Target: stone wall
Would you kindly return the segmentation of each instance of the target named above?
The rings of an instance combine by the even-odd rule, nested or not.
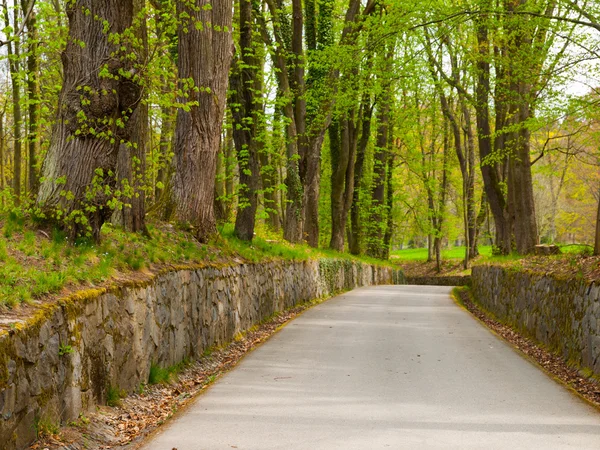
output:
[[[563,356],[569,363],[582,368],[590,369],[600,377],[600,286],[595,283],[589,283],[579,279],[562,279],[539,273],[494,266],[485,265],[472,267],[472,290],[476,301],[503,321],[517,328],[520,332],[533,338],[555,352]]]
[[[402,273],[391,269],[344,261],[326,259],[317,261],[246,264],[224,267],[182,268],[157,274],[145,280],[101,290],[80,293],[43,309],[24,325],[0,336],[0,450],[22,449],[36,437],[36,425],[40,420],[65,423],[105,402],[109,387],[132,392],[148,379],[151,365],[171,366],[187,358],[194,359],[210,347],[230,342],[237,333],[246,330],[274,313],[304,302],[360,286],[376,284],[399,284],[403,282]]]

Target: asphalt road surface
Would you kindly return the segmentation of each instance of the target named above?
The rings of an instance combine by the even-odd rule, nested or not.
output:
[[[239,365],[214,384],[189,407],[166,425],[141,448],[146,450],[293,449],[512,449],[600,449],[600,413],[550,378],[453,303],[447,287],[403,286],[384,286],[358,289],[330,300],[306,312],[241,361]]]

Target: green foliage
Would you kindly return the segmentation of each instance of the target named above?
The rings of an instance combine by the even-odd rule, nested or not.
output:
[[[35,422],[35,427],[36,435],[38,439],[45,437],[57,436],[60,431],[60,422],[56,421],[46,418],[37,418]]]
[[[59,347],[59,356],[62,356],[71,354],[75,351],[74,350],[70,345],[61,344]]]
[[[184,360],[177,364],[166,368],[163,368],[155,364],[151,365],[149,374],[148,383],[150,385],[160,384],[163,383],[167,383],[171,381],[172,377],[176,376],[184,370],[190,366],[191,362],[185,358]]]
[[[106,402],[107,406],[114,407],[120,406],[122,397],[123,399],[126,395],[126,392],[123,390],[115,386],[110,385],[107,387],[106,398]]]

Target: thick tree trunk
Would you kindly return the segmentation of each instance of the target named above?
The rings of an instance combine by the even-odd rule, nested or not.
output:
[[[257,134],[257,125],[260,120],[260,105],[255,97],[261,86],[258,80],[258,63],[253,46],[252,30],[254,24],[252,16],[252,3],[248,0],[239,0],[239,21],[241,58],[230,79],[233,103],[230,105],[233,119],[233,136],[237,153],[240,180],[238,206],[235,224],[234,233],[240,239],[250,242],[253,238],[260,185],[260,171]]]
[[[505,146],[510,153],[509,162],[509,172],[508,185],[509,197],[514,215],[514,232],[516,249],[519,254],[525,254],[534,252],[536,246],[539,242],[536,221],[530,158],[530,132],[524,123],[531,118],[531,113],[529,103],[530,88],[522,82],[514,82],[511,91],[519,94],[518,103],[511,108],[511,115],[515,127],[520,127],[517,131],[509,133]]]
[[[182,108],[178,112],[174,139],[175,169],[173,180],[173,195],[176,205],[177,220],[193,227],[195,236],[204,243],[217,232],[214,208],[214,199],[216,172],[216,160],[219,147],[232,53],[232,25],[233,11],[232,0],[211,1],[207,0],[196,0],[191,2],[179,0],[177,4],[178,17],[190,17],[180,22],[178,34],[178,73],[181,80],[192,80],[194,87],[186,86],[187,82],[182,81],[181,87],[190,97],[180,98],[180,102],[189,104],[188,110]]]
[[[129,119],[129,125],[131,129],[131,135],[128,143],[120,144],[116,171],[118,186],[122,190],[127,187],[130,191],[126,197],[123,207],[114,211],[112,219],[113,223],[118,224],[128,231],[147,233],[145,218],[146,214],[146,158],[148,147],[148,132],[149,108],[145,98],[147,93],[142,93],[137,107]],[[139,21],[138,27],[133,31],[139,40],[137,51],[139,58],[137,70],[143,70],[142,64],[146,62],[148,55],[148,32],[145,17]],[[144,13],[146,0],[134,0],[134,18]]]
[[[67,229],[72,236],[91,233],[94,239],[99,239],[101,225],[113,214],[108,203],[114,195],[116,166],[119,143],[130,140],[132,128],[128,123],[139,104],[141,88],[132,78],[135,71],[134,62],[124,57],[123,50],[128,54],[133,50],[123,43],[117,45],[108,39],[110,34],[122,34],[133,22],[133,1],[111,0],[100,2],[89,0],[78,0],[67,5],[67,12],[70,26],[68,43],[63,55],[64,81],[60,99],[58,118],[43,168],[43,179],[37,199],[38,204],[46,213],[48,219]],[[104,28],[104,20],[109,25],[108,33]],[[130,73],[132,77],[124,77],[122,73]],[[107,188],[112,190],[107,196]]]

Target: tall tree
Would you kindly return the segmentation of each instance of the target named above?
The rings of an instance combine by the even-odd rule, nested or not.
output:
[[[6,30],[12,30],[7,37],[7,48],[9,64],[9,68],[12,90],[13,120],[13,192],[16,203],[20,202],[21,193],[22,173],[22,121],[21,98],[20,75],[20,45],[19,41],[20,37],[16,35],[19,25],[19,9],[17,4],[14,5],[13,12],[13,21],[11,25],[9,10],[6,0],[4,0],[3,5],[4,21]]]
[[[21,0],[21,8],[23,12],[25,25],[27,29],[27,85],[28,107],[28,129],[27,133],[28,155],[28,188],[30,195],[35,196],[37,192],[38,181],[37,166],[37,158],[39,143],[39,79],[38,74],[39,70],[38,55],[38,28],[36,12],[36,0]]]
[[[173,193],[178,221],[191,225],[199,241],[207,241],[216,231],[216,220],[214,210],[214,199],[217,157],[225,108],[229,72],[232,56],[232,31],[233,9],[232,0],[214,2],[207,0],[177,0],[177,14],[180,19],[178,35],[178,67],[181,94],[179,102],[183,105],[178,112],[174,140],[175,166],[173,181]]]
[[[124,34],[132,25],[134,14],[133,0],[109,0],[101,2],[90,0],[79,0],[68,3],[66,9],[69,22],[69,39],[63,55],[64,81],[60,96],[59,113],[48,152],[42,168],[43,179],[37,199],[38,206],[45,212],[47,218],[68,231],[73,236],[90,233],[94,239],[99,240],[101,226],[112,214],[110,203],[114,200],[116,184],[115,174],[118,150],[121,142],[130,142],[132,130],[130,119],[140,103],[141,88],[135,74],[135,62],[128,56],[134,48]]]
[[[355,65],[341,74],[341,86],[338,91],[338,95],[349,96],[350,107],[347,102],[343,102],[337,117],[333,119],[329,129],[331,158],[332,158],[331,197],[332,232],[330,243],[330,248],[343,252],[348,214],[354,197],[355,184],[355,169],[359,132],[357,113],[361,112],[359,104],[360,98],[358,87],[359,68]],[[352,51],[356,48],[359,30],[358,24],[360,3],[356,1],[351,1],[347,13],[345,22],[346,26],[344,34],[346,38],[339,43]]]
[[[303,188],[300,173],[300,150],[298,126],[297,121],[305,118],[300,114],[296,114],[299,108],[294,108],[294,98],[295,94],[292,90],[292,76],[297,78],[298,74],[290,75],[289,55],[291,51],[291,45],[292,35],[287,17],[281,6],[273,0],[265,0],[269,8],[273,25],[273,36],[269,34],[267,24],[259,8],[257,15],[261,34],[266,45],[271,53],[277,79],[279,104],[286,121],[286,174],[285,178],[286,194],[286,204],[284,218],[284,237],[287,241],[296,243],[302,241],[303,219]],[[299,129],[303,129],[301,124]]]
[[[231,105],[233,124],[233,137],[236,148],[239,170],[239,199],[234,231],[235,235],[243,240],[251,241],[254,235],[254,231],[260,186],[260,165],[257,133],[262,108],[257,99],[261,84],[258,79],[260,73],[258,67],[259,61],[255,53],[253,34],[254,23],[251,0],[239,0],[239,48],[240,56],[237,60],[230,79],[230,88],[232,92]]]
[[[129,141],[120,144],[117,162],[116,175],[119,189],[127,191],[123,205],[115,210],[112,221],[132,232],[147,232],[145,219],[146,211],[146,156],[148,152],[148,131],[149,109],[147,101],[147,80],[141,78],[139,82],[142,87],[137,107],[130,117],[128,125],[131,129]],[[148,34],[146,16],[146,0],[134,0],[134,20],[132,32],[136,39],[135,48],[138,58],[135,70],[139,75],[146,74],[148,54]]]

